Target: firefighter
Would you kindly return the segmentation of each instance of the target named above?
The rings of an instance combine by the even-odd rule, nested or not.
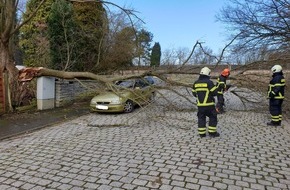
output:
[[[197,103],[198,111],[197,115],[198,119],[198,132],[201,138],[202,137],[206,137],[207,128],[206,127],[206,117],[210,118],[209,119],[209,123],[208,130],[209,136],[214,137],[219,137],[220,135],[217,131],[217,113],[215,108],[215,104],[214,97],[217,93],[217,89],[213,82],[210,79],[210,74],[211,70],[207,67],[203,67],[200,72],[200,75],[198,79],[194,82],[192,91],[193,95],[197,98]]]
[[[282,105],[284,97],[285,79],[283,75],[282,68],[280,65],[275,65],[271,68],[272,74],[273,72],[272,79],[269,84],[268,89],[269,106],[269,110],[271,115],[271,121],[267,123],[267,125],[272,126],[279,126],[281,125],[282,117]]]
[[[218,78],[216,86],[217,86],[217,100],[216,109],[217,113],[221,114],[224,113],[224,97],[223,95],[226,90],[227,90],[227,86],[226,81],[230,74],[230,70],[226,68],[226,69],[223,70]]]

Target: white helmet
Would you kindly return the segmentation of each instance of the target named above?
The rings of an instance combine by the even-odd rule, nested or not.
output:
[[[279,65],[274,65],[271,69],[272,72],[274,73],[281,72],[282,71],[282,67]]]
[[[200,72],[200,74],[210,76],[210,74],[211,70],[207,67],[203,67]]]

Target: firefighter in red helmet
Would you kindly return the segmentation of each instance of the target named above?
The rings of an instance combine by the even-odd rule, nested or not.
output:
[[[217,85],[216,83],[217,89],[217,99],[216,110],[218,114],[224,113],[224,97],[223,95],[226,90],[227,90],[227,86],[226,81],[228,78],[230,74],[230,70],[227,68],[223,70],[217,80]]]

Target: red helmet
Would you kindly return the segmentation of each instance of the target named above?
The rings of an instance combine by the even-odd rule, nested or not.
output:
[[[223,70],[221,74],[223,76],[228,77],[230,74],[230,70],[227,68]]]

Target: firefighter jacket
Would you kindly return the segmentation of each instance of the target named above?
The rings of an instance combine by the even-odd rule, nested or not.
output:
[[[285,79],[283,75],[283,71],[276,73],[273,74],[272,79],[269,84],[268,89],[268,98],[273,99],[284,99],[284,93],[285,83]]]
[[[197,97],[197,106],[210,106],[215,105],[214,95],[215,97],[217,94],[217,89],[213,82],[211,81],[209,76],[204,75],[200,75],[199,79],[193,84],[193,87],[192,92],[195,97]]]
[[[228,78],[224,77],[226,76],[220,75],[217,80],[217,85],[216,83],[217,89],[217,93],[219,94],[223,94],[224,92],[224,90],[225,92],[227,87],[226,84],[226,79]]]

